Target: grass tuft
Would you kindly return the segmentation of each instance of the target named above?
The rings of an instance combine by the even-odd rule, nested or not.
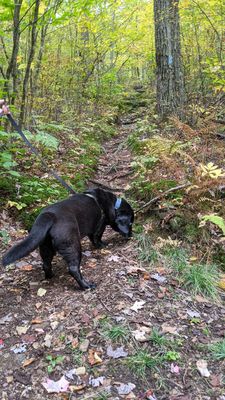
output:
[[[225,360],[225,339],[221,340],[223,341],[219,341],[209,346],[209,348],[211,352],[214,359],[219,360]]]
[[[214,265],[196,264],[191,265],[183,271],[183,276],[184,286],[192,290],[196,294],[204,295],[216,299],[218,296],[217,284],[219,277],[218,268]]]
[[[105,325],[101,331],[102,336],[103,336],[107,339],[109,339],[115,342],[124,341],[126,341],[129,337],[129,332],[128,328],[122,325]]]
[[[124,362],[133,373],[138,376],[142,378],[145,378],[146,372],[148,369],[152,369],[156,368],[157,365],[161,363],[162,359],[162,357],[158,355],[157,355],[153,357],[148,353],[142,350],[140,350],[134,355],[127,358]]]

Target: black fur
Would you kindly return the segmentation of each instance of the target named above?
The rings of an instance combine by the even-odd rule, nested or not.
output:
[[[101,239],[106,226],[109,225],[116,231],[128,239],[132,234],[132,225],[134,218],[134,214],[130,205],[123,198],[118,209],[115,208],[117,198],[113,193],[100,189],[94,189],[80,194],[76,194],[65,200],[56,203],[45,208],[37,218],[28,236],[23,240],[11,248],[3,257],[3,265],[5,266],[16,261],[26,256],[39,246],[41,256],[46,279],[52,278],[52,260],[57,251],[62,256],[69,266],[69,272],[79,284],[82,289],[92,288],[96,285],[86,281],[82,276],[80,271],[81,253],[81,239],[87,235],[96,248],[100,248],[105,246]]]

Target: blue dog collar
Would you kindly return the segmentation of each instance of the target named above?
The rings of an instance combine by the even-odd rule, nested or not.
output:
[[[116,202],[114,207],[116,210],[120,208],[122,201],[122,199],[121,198],[117,198]]]

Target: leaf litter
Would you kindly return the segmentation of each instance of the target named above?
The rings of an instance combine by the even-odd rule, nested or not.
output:
[[[135,241],[131,240],[127,246],[110,231],[105,233],[109,241],[108,249],[94,250],[84,241],[84,271],[85,278],[96,281],[97,287],[96,291],[79,292],[69,276],[61,260],[56,259],[55,275],[50,284],[46,282],[40,285],[42,272],[37,267],[37,261],[31,254],[20,268],[16,268],[16,280],[12,278],[12,271],[5,271],[1,277],[1,286],[7,295],[2,296],[2,312],[0,320],[1,336],[4,345],[1,349],[1,353],[9,358],[1,357],[0,364],[1,376],[5,398],[20,398],[24,390],[28,391],[26,396],[35,400],[39,398],[48,400],[60,398],[67,400],[72,393],[72,398],[91,399],[97,398],[98,390],[106,391],[109,384],[112,389],[109,400],[122,396],[126,399],[173,400],[194,399],[198,400],[206,396],[211,384],[217,400],[224,400],[223,382],[220,373],[220,364],[213,360],[207,360],[209,365],[196,363],[208,355],[208,347],[204,350],[198,350],[197,346],[211,341],[211,336],[220,341],[223,334],[223,321],[224,313],[222,307],[200,295],[192,296],[179,288],[179,283],[170,286],[170,275],[165,278],[163,269],[156,265],[148,272],[149,266],[138,262]],[[146,368],[146,378],[144,382],[126,367],[126,362],[131,357],[141,355],[148,363],[163,350],[152,341],[152,327],[159,329],[157,340],[169,339],[170,347],[179,346],[172,354],[176,358],[176,351],[181,354],[182,367],[175,362],[165,361],[155,369]],[[126,325],[130,328],[125,347],[121,344],[101,337],[98,328],[107,320],[116,326]],[[46,354],[50,354],[54,360],[63,355],[63,360],[48,377]],[[190,323],[189,319],[202,317],[198,324]],[[88,268],[90,262],[96,269]],[[81,343],[85,343],[82,352],[80,347]],[[148,330],[141,328],[144,322]],[[19,331],[15,327],[23,327]],[[146,385],[150,389],[145,392]],[[28,330],[22,334],[23,329]]]

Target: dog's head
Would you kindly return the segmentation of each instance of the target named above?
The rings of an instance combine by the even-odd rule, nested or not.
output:
[[[121,198],[116,198],[115,205],[114,203],[115,215],[115,219],[113,224],[111,224],[112,228],[118,232],[123,236],[128,239],[132,236],[132,226],[134,219],[134,213],[131,207],[127,201],[125,199]]]
[[[107,224],[108,224],[116,231],[120,233],[124,237],[129,239],[132,235],[132,226],[134,219],[134,214],[133,210],[129,204],[126,200],[122,198],[118,198],[111,192],[99,188],[88,192],[93,194],[104,212],[107,220]]]

